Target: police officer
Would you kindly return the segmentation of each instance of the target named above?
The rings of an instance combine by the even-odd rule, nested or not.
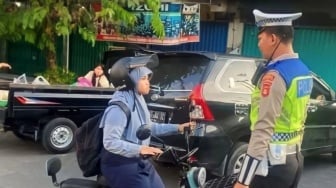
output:
[[[258,46],[263,56],[268,62],[264,68],[260,78],[252,95],[251,112],[250,116],[251,122],[251,136],[248,148],[237,182],[233,188],[296,188],[300,179],[303,166],[303,158],[300,152],[300,147],[302,142],[304,125],[307,112],[307,106],[311,93],[313,81],[309,70],[299,58],[297,53],[294,53],[292,45],[294,31],[292,25],[292,21],[300,17],[302,13],[288,14],[267,14],[255,9],[253,12],[259,30],[258,37]]]

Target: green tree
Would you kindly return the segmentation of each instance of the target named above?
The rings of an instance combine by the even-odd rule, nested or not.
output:
[[[96,29],[93,22],[97,18],[94,11],[91,6],[92,0],[28,0],[14,3],[8,1],[0,0],[0,39],[14,41],[23,40],[37,46],[39,49],[44,51],[46,55],[46,61],[48,69],[56,69],[56,49],[55,42],[58,36],[68,36],[72,33],[78,32],[84,39],[94,45],[96,36]],[[161,22],[159,14],[160,0],[101,0],[102,8],[99,16],[105,19],[121,23],[131,28],[136,21],[136,17],[122,7],[132,7],[144,2],[151,8],[154,14],[152,21],[152,26],[156,35],[160,37],[164,37],[164,27]]]

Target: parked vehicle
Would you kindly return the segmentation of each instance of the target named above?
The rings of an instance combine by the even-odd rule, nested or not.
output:
[[[32,139],[41,142],[46,150],[53,153],[65,153],[72,149],[74,142],[74,132],[78,126],[82,125],[82,122],[105,109],[108,101],[115,90],[114,89],[94,88],[89,88],[70,86],[54,86],[42,85],[18,84],[10,84],[7,107],[4,112],[4,130],[13,132],[18,138],[25,139]]]
[[[84,121],[104,110],[116,89],[112,88],[82,87],[63,85],[43,85],[21,84],[16,84],[10,83],[8,87],[8,93],[7,106],[0,108],[0,116],[5,131],[12,131],[19,139],[31,139],[41,143],[46,150],[52,153],[65,153],[71,150],[74,145],[74,132]],[[105,61],[105,64],[110,66],[125,55],[131,55],[128,53],[118,52],[114,53],[106,53],[113,56]],[[134,56],[134,50],[132,56]]]

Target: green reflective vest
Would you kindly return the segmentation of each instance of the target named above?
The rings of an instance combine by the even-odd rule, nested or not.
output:
[[[287,60],[280,61],[268,67],[268,71],[271,70],[275,70],[279,72],[279,73],[286,82],[287,90],[283,100],[280,117],[276,118],[274,129],[274,133],[272,137],[272,143],[283,143],[290,144],[301,143],[303,134],[304,124],[306,118],[307,112],[307,106],[310,98],[310,94],[312,89],[313,84],[313,80],[308,69],[299,59],[291,59]],[[259,106],[259,102],[261,97],[261,93],[260,88],[256,87],[252,95],[251,111],[250,115],[251,123],[251,130],[253,131],[258,118]]]

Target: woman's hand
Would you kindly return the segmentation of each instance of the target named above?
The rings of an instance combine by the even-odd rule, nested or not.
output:
[[[154,147],[150,147],[148,146],[142,145],[140,149],[140,155],[149,155],[153,156],[156,155],[161,154],[163,151],[159,149]]]
[[[184,132],[184,128],[186,127],[190,127],[190,130],[194,130],[196,126],[196,122],[194,121],[189,121],[191,122],[187,122],[179,125],[178,130],[179,132],[183,133]]]

